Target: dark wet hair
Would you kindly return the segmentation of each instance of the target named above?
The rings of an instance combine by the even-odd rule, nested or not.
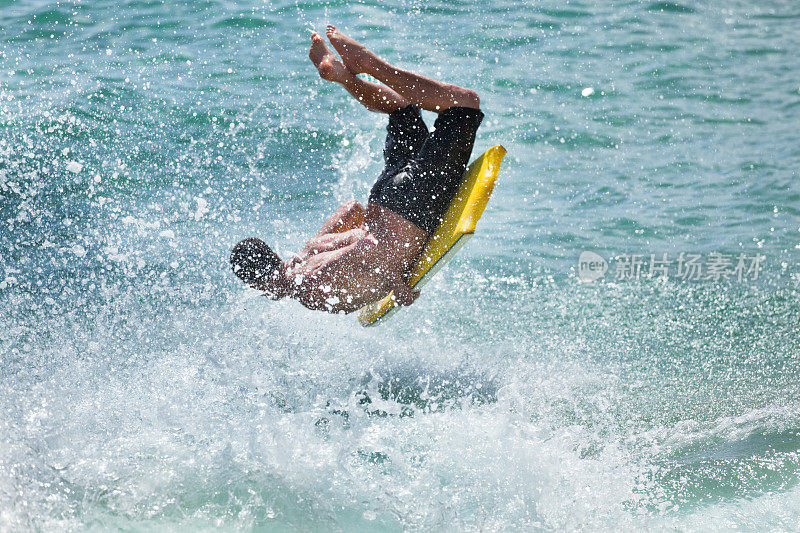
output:
[[[230,258],[230,262],[234,273],[243,281],[249,285],[266,280],[276,275],[281,264],[280,258],[265,242],[257,238],[249,238],[241,241],[234,246]]]

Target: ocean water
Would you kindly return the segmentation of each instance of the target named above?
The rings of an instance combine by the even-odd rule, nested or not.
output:
[[[799,6],[792,2],[388,1],[0,1],[0,531],[134,531],[667,530],[797,530],[800,523],[800,184]],[[314,313],[291,301],[271,302],[244,288],[228,270],[228,251],[239,239],[258,234],[284,254],[297,249],[340,202],[365,196],[380,171],[385,117],[362,110],[341,88],[320,80],[307,58],[310,28],[320,31],[331,21],[395,63],[478,90],[486,116],[476,141],[476,154],[498,143],[509,149],[495,193],[472,241],[424,290],[417,303],[377,328],[361,328],[354,317]],[[584,251],[596,252],[609,266],[600,280],[584,282],[577,258]],[[681,255],[700,257],[699,280],[678,272]],[[652,255],[672,261],[665,276],[651,276]],[[735,271],[741,253],[751,267]],[[725,276],[712,274],[726,257]]]

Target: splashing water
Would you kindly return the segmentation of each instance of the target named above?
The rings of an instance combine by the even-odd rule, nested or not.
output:
[[[633,3],[395,2],[157,3],[10,3],[0,10],[0,436],[0,530],[239,530],[764,529],[797,527],[800,468],[798,254],[800,233],[796,9],[737,1],[719,8],[672,2]],[[320,80],[307,58],[308,29],[320,30],[333,21],[394,62],[478,90],[486,113],[475,152],[502,143],[509,151],[498,185],[474,239],[426,289],[417,304],[378,328],[362,329],[352,317],[315,314],[290,301],[270,302],[241,287],[228,270],[227,253],[240,238],[259,234],[284,254],[297,249],[341,200],[364,197],[380,171],[385,117],[368,113],[336,86]],[[763,275],[756,281],[613,280],[579,284],[574,265],[585,248],[611,254],[760,253],[766,257]]]

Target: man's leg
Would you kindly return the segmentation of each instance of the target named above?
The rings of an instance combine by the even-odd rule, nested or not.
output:
[[[309,57],[317,68],[321,77],[329,81],[333,81],[342,84],[348,92],[369,110],[389,114],[404,107],[408,106],[410,102],[393,90],[387,87],[361,79],[347,69],[326,46],[324,40],[315,32],[312,36],[312,43],[309,53]]]
[[[451,107],[458,106],[478,109],[480,104],[479,97],[475,91],[435,80],[391,65],[351,38],[344,35],[333,26],[328,25],[326,33],[333,46],[339,53],[346,68],[354,74],[367,73],[371,75],[393,89],[408,101],[426,110],[439,113]]]

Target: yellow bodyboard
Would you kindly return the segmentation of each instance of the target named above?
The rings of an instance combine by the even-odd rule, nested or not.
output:
[[[439,269],[446,264],[474,233],[475,227],[487,204],[499,172],[500,163],[507,151],[500,145],[491,148],[469,165],[463,176],[461,183],[439,227],[426,244],[419,259],[411,269],[408,283],[412,290],[420,289]],[[393,295],[391,291],[387,296],[360,309],[358,319],[362,326],[372,326],[392,315],[399,308],[394,303]]]

